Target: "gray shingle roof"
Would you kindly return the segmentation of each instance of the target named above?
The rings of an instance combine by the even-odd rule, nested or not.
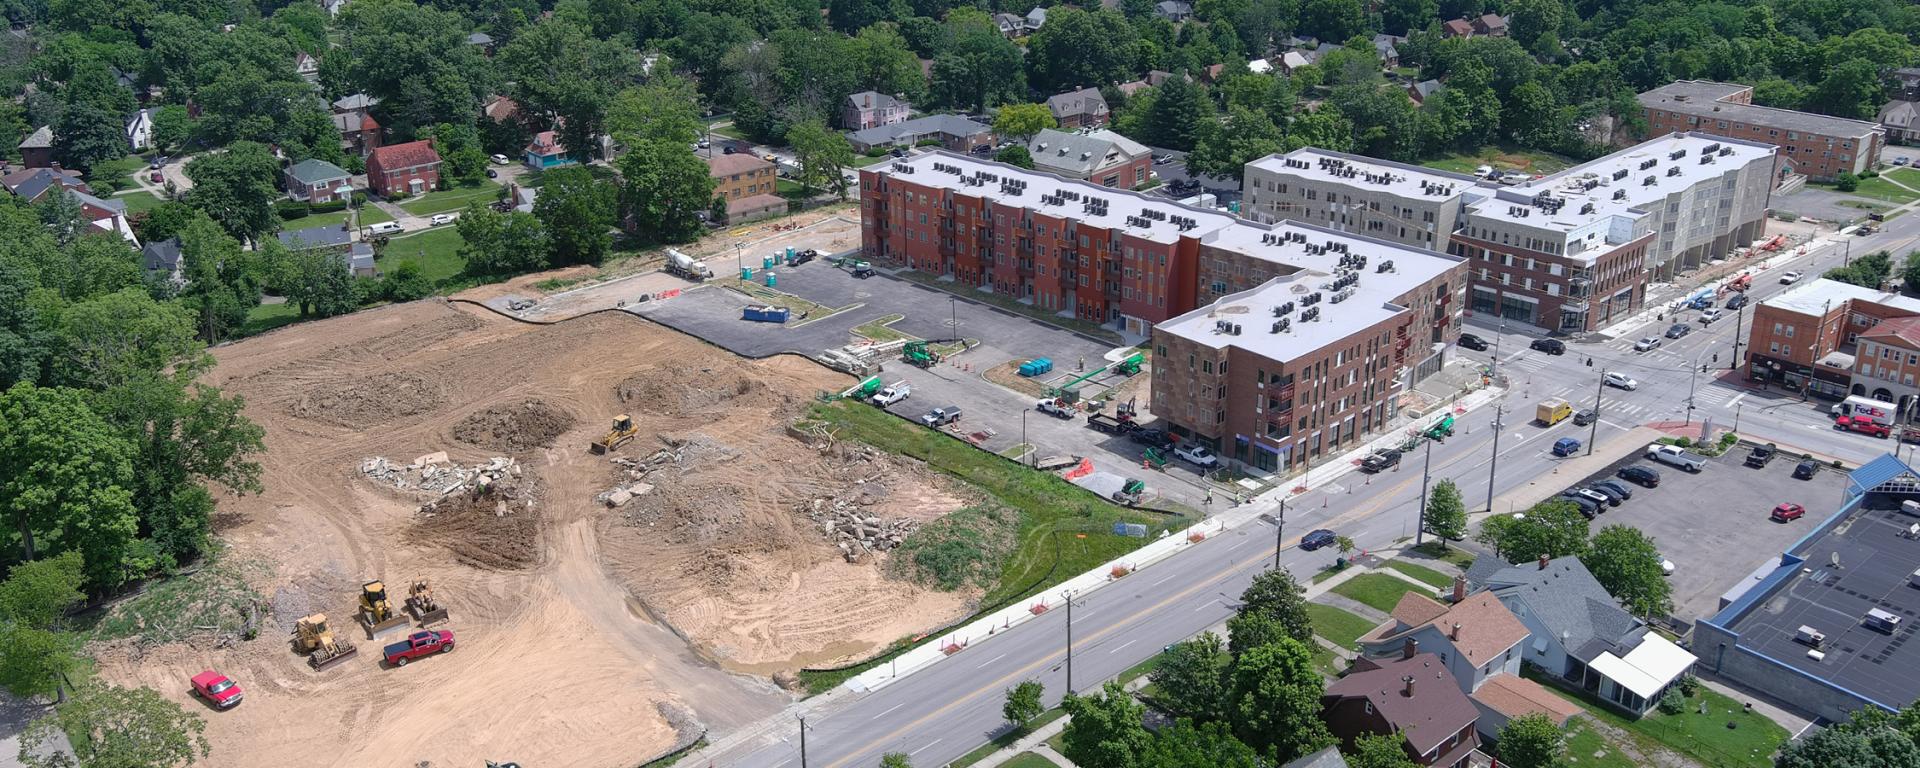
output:
[[[469,44],[482,46],[491,45],[495,42],[493,38],[485,32],[479,31],[475,31],[468,35],[467,40]]]
[[[1112,131],[1099,131],[1085,135],[1044,128],[1030,140],[1028,148],[1037,170],[1082,176],[1113,161],[1129,159],[1149,152],[1145,147]]]
[[[352,233],[343,227],[335,226],[323,226],[278,233],[278,237],[281,243],[291,250],[303,250],[317,248],[347,246],[351,241]]]
[[[869,109],[883,110],[898,106],[904,106],[904,103],[893,96],[870,90],[852,94],[847,97],[847,103],[857,109]]]
[[[1545,569],[1534,563],[1509,566],[1487,575],[1477,562],[1468,575],[1471,582],[1480,570],[1484,585],[1510,606],[1520,604],[1569,652],[1586,662],[1605,651],[1614,650],[1620,655],[1637,642],[1646,629],[1644,624],[1620,607],[1576,557],[1563,557],[1549,562]]]
[[[371,270],[375,268],[375,257],[373,249],[369,244],[362,242],[356,242],[351,245],[347,255],[348,263],[350,271]]]
[[[1779,129],[1842,137],[1860,137],[1876,132],[1878,125],[1870,122],[1757,105],[1729,103],[1720,100],[1747,90],[1747,86],[1707,81],[1681,80],[1637,95],[1643,107],[1681,113],[1707,119],[1733,121]]]
[[[1088,87],[1078,90],[1049,97],[1047,103],[1051,111],[1058,117],[1073,115],[1085,115],[1094,116],[1106,111],[1107,106],[1102,95],[1097,88]]]
[[[364,110],[380,103],[380,100],[362,93],[357,93],[342,98],[333,102],[333,108],[339,112],[358,110]]]
[[[848,137],[855,143],[870,146],[883,145],[922,136],[937,134],[957,136],[972,136],[992,130],[989,127],[957,115],[940,114],[922,117],[886,126],[881,126],[851,133]]]
[[[142,248],[143,266],[149,272],[159,271],[172,272],[179,267],[181,259],[180,243],[177,237],[164,240],[147,242]]]
[[[1336,747],[1328,747],[1317,752],[1307,755],[1285,764],[1280,768],[1347,768],[1348,765]]]
[[[53,133],[50,126],[43,125],[36,130],[20,143],[17,147],[22,149],[39,148],[50,148],[53,143]]]
[[[351,178],[351,174],[336,165],[317,159],[308,159],[290,167],[287,171],[288,175],[309,186],[315,186],[332,180]]]

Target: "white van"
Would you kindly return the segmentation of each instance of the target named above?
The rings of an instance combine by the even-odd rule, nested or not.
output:
[[[370,235],[388,235],[401,233],[403,230],[402,226],[396,222],[384,222],[371,225],[367,228]]]

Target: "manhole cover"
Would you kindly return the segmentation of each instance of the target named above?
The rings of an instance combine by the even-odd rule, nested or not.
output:
[[[955,320],[951,319],[943,322],[942,325],[949,327],[958,327],[959,323]]]
[[[862,299],[869,298],[872,294],[865,292],[857,292],[853,294],[855,298]]]

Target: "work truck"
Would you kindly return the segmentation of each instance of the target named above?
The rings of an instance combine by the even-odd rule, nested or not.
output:
[[[1705,457],[1690,453],[1677,446],[1657,443],[1648,446],[1645,453],[1646,458],[1676,467],[1691,473],[1698,473],[1703,469],[1706,463]]]
[[[454,646],[454,634],[448,630],[414,632],[403,641],[387,645],[384,649],[385,660],[391,666],[405,666],[412,659],[443,652],[450,652]]]

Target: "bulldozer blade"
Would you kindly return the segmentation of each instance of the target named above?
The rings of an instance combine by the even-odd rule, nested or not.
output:
[[[323,661],[319,660],[320,653],[316,652],[308,657],[309,664],[317,671],[332,667],[349,658],[356,656],[359,651],[357,646],[348,645],[341,653]]]
[[[409,626],[409,618],[403,614],[395,614],[386,620],[378,623],[370,623],[363,621],[363,626],[367,629],[368,639],[372,640],[379,639],[380,636],[397,628],[405,628]]]
[[[449,616],[449,611],[445,608],[440,608],[430,611],[416,612],[416,619],[420,627],[424,628],[432,624],[448,620]]]
[[[595,442],[590,445],[590,451],[592,454],[599,455],[607,453],[608,447],[604,444],[599,442]]]

